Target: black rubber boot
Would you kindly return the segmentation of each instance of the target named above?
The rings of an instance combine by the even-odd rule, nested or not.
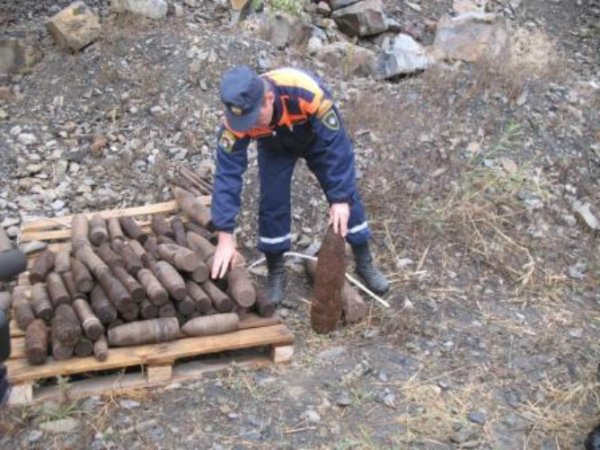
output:
[[[361,245],[352,245],[352,248],[356,263],[356,273],[364,280],[367,287],[375,293],[379,295],[385,294],[389,288],[389,283],[386,277],[374,266],[372,257],[368,243]]]
[[[284,297],[285,279],[284,260],[283,253],[265,253],[268,271],[267,288],[267,295],[271,302],[277,306],[282,302]]]

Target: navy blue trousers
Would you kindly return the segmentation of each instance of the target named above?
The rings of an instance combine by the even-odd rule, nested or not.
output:
[[[276,253],[289,251],[291,243],[291,180],[296,162],[301,156],[305,159],[310,170],[317,178],[324,192],[330,191],[328,174],[331,169],[326,149],[319,146],[318,141],[303,154],[299,155],[284,149],[274,149],[263,146],[258,140],[258,160],[260,184],[259,229],[258,250],[267,253]],[[359,245],[366,243],[370,238],[370,233],[363,204],[355,185],[350,204],[350,215],[348,225],[348,233],[346,239],[350,244]],[[354,156],[352,152],[347,156],[350,170],[354,171]]]

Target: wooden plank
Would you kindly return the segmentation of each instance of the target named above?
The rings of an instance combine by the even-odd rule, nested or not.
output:
[[[93,212],[83,213],[89,218],[95,214],[99,214],[104,218],[128,216],[138,216],[162,213],[170,213],[178,210],[177,203],[173,200],[167,202],[121,209],[105,210],[97,212]],[[52,218],[43,218],[32,220],[23,224],[21,228],[21,232],[30,231],[50,230],[59,227],[69,228],[72,220],[72,215]],[[211,196],[199,196],[198,199],[205,205],[210,205],[211,200]]]
[[[147,367],[147,373],[146,371],[147,381],[150,383],[166,382],[171,380],[172,376],[172,365],[164,365],[162,366],[151,366]]]
[[[23,359],[6,361],[9,379],[12,383],[22,383],[60,375],[64,376],[83,372],[105,370],[146,364],[157,365],[168,363],[179,358],[266,345],[289,345],[293,343],[293,335],[284,324],[266,327],[247,329],[221,335],[181,339],[167,343],[110,349],[107,360],[102,362],[96,361],[93,357],[81,358],[76,358],[64,361],[54,361],[50,359],[45,365],[33,366]]]
[[[150,383],[142,372],[124,374],[102,375],[88,379],[68,383],[66,387],[48,386],[33,390],[32,397],[27,403],[51,400],[57,400],[66,394],[70,399],[74,399],[96,395],[112,395],[135,389],[157,387],[165,384],[165,382]],[[272,364],[272,360],[264,356],[242,356],[233,358],[216,358],[200,361],[191,361],[173,366],[172,378],[166,384],[196,380],[206,374],[227,369],[233,365],[237,368],[258,368],[267,367]]]
[[[10,359],[14,359],[25,358],[25,345],[24,338],[25,334],[18,326],[13,319],[10,323],[11,349]],[[244,329],[256,328],[274,325],[282,323],[281,319],[276,313],[273,317],[264,318],[250,312],[240,323],[239,328]]]
[[[11,351],[9,359],[26,359],[25,346],[25,337],[16,337],[11,339]]]
[[[288,345],[284,346],[273,346],[271,356],[274,363],[278,364],[282,363],[286,363],[291,361],[294,353],[294,349],[293,345]]]

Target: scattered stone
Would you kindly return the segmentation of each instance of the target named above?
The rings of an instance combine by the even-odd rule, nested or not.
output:
[[[309,409],[303,413],[301,417],[302,419],[307,421],[308,423],[317,424],[319,423],[321,419],[319,414],[316,411]]]
[[[569,335],[573,338],[577,339],[581,339],[583,335],[583,329],[579,328],[575,328],[577,329],[573,329],[569,330]]]
[[[166,0],[111,0],[111,9],[116,12],[128,12],[140,15],[153,19],[161,19],[167,16],[168,6]]]
[[[573,209],[576,215],[591,231],[595,231],[599,229],[599,223],[597,219],[594,215],[590,210],[591,205],[588,203],[583,204],[579,201],[576,201],[573,205]]]
[[[394,408],[396,407],[395,402],[395,395],[391,392],[389,388],[386,388],[382,394],[380,394],[379,399],[381,403],[390,408]]]
[[[569,266],[567,270],[567,276],[572,279],[577,280],[583,280],[584,278],[584,274],[579,265],[575,265]]]
[[[28,434],[26,439],[29,444],[32,444],[38,441],[42,438],[43,434],[43,432],[39,430],[33,430]]]
[[[46,25],[49,32],[54,38],[57,44],[60,48],[67,49],[77,52],[94,41],[100,36],[101,30],[99,19],[97,15],[81,1],[77,1],[50,18]]]
[[[329,0],[329,5],[333,11],[334,10],[335,10],[349,6],[356,3],[360,1],[361,0]]]
[[[129,409],[138,408],[141,404],[138,402],[134,400],[128,399],[123,399],[119,401],[120,406],[125,409]]]
[[[344,385],[348,384],[364,376],[372,371],[372,368],[367,360],[364,360],[359,363],[349,372],[341,377],[341,384]]]
[[[80,426],[80,422],[78,420],[69,418],[45,422],[40,424],[40,427],[43,431],[56,434],[67,433],[73,433]]]
[[[337,69],[345,78],[352,75],[359,76],[369,76],[375,72],[376,62],[376,56],[374,52],[366,48],[346,42],[336,42],[330,44],[324,45],[317,55],[318,59],[329,65],[333,69]]]
[[[0,227],[7,228],[20,224],[21,220],[17,217],[7,217],[0,223]]]
[[[462,428],[454,433],[450,438],[451,441],[458,444],[462,444],[472,440],[476,438],[478,434],[476,430],[468,428]]]
[[[468,420],[474,423],[478,424],[483,425],[486,423],[487,419],[485,412],[479,411],[475,411],[473,412],[469,412],[467,416]]]
[[[379,335],[380,330],[376,327],[372,327],[365,330],[364,329],[363,336],[366,339],[370,339],[374,337]]]
[[[414,264],[414,261],[410,258],[399,258],[396,262],[396,268],[400,270],[403,270],[410,266]]]
[[[344,407],[350,406],[352,403],[352,401],[348,392],[346,391],[342,391],[336,400],[336,404],[339,406]]]
[[[350,36],[358,36],[360,37],[374,35],[386,31],[387,27],[387,21],[382,0],[362,0],[343,8],[335,10],[331,16],[341,31]]]
[[[323,45],[323,43],[321,39],[315,36],[312,36],[309,40],[307,44],[307,51],[309,55],[313,56],[317,54],[322,49]]]
[[[333,361],[346,352],[346,347],[342,346],[338,346],[336,347],[332,347],[322,351],[317,354],[317,358],[322,361]]]
[[[17,138],[18,141],[22,144],[28,146],[36,144],[38,141],[35,135],[31,133],[20,133]]]
[[[29,44],[23,39],[4,38],[6,39],[0,39],[0,73],[11,74],[23,74],[31,72],[32,68],[42,59],[42,53],[37,46]]]
[[[485,8],[486,6],[487,0],[453,0],[453,8],[454,12],[460,14],[468,12],[485,12]]]
[[[426,69],[433,61],[427,54],[424,48],[410,36],[406,34],[400,34],[392,40],[387,48],[384,48],[377,61],[376,79],[386,79],[401,74],[407,74]]]
[[[40,163],[35,163],[37,164],[31,164],[27,165],[25,169],[29,175],[34,175],[41,172],[43,169],[44,165]]]
[[[322,15],[327,16],[332,12],[332,8],[328,3],[324,1],[320,1],[317,6],[316,11],[317,13]]]
[[[293,27],[296,23],[297,19],[289,15],[281,13],[276,13],[270,22],[267,33],[267,38],[277,49],[282,49],[288,46],[292,42]]]
[[[490,58],[498,57],[507,46],[508,42],[508,35],[504,26],[497,22],[495,15],[482,13],[467,13],[454,17],[444,16],[438,23],[434,46],[444,53],[446,59],[455,60],[463,60],[469,62],[477,61],[483,57]]]

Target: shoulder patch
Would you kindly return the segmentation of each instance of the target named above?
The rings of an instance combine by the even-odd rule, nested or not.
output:
[[[316,114],[317,114],[317,118],[320,120],[330,111],[333,105],[333,104],[330,100],[326,99],[325,99],[323,100],[322,100]]]
[[[226,128],[222,133],[218,143],[218,145],[226,152],[230,154],[237,139],[235,135]]]
[[[334,109],[332,108],[322,117],[321,121],[327,128],[333,131],[338,131],[340,127],[340,123],[336,113]]]

